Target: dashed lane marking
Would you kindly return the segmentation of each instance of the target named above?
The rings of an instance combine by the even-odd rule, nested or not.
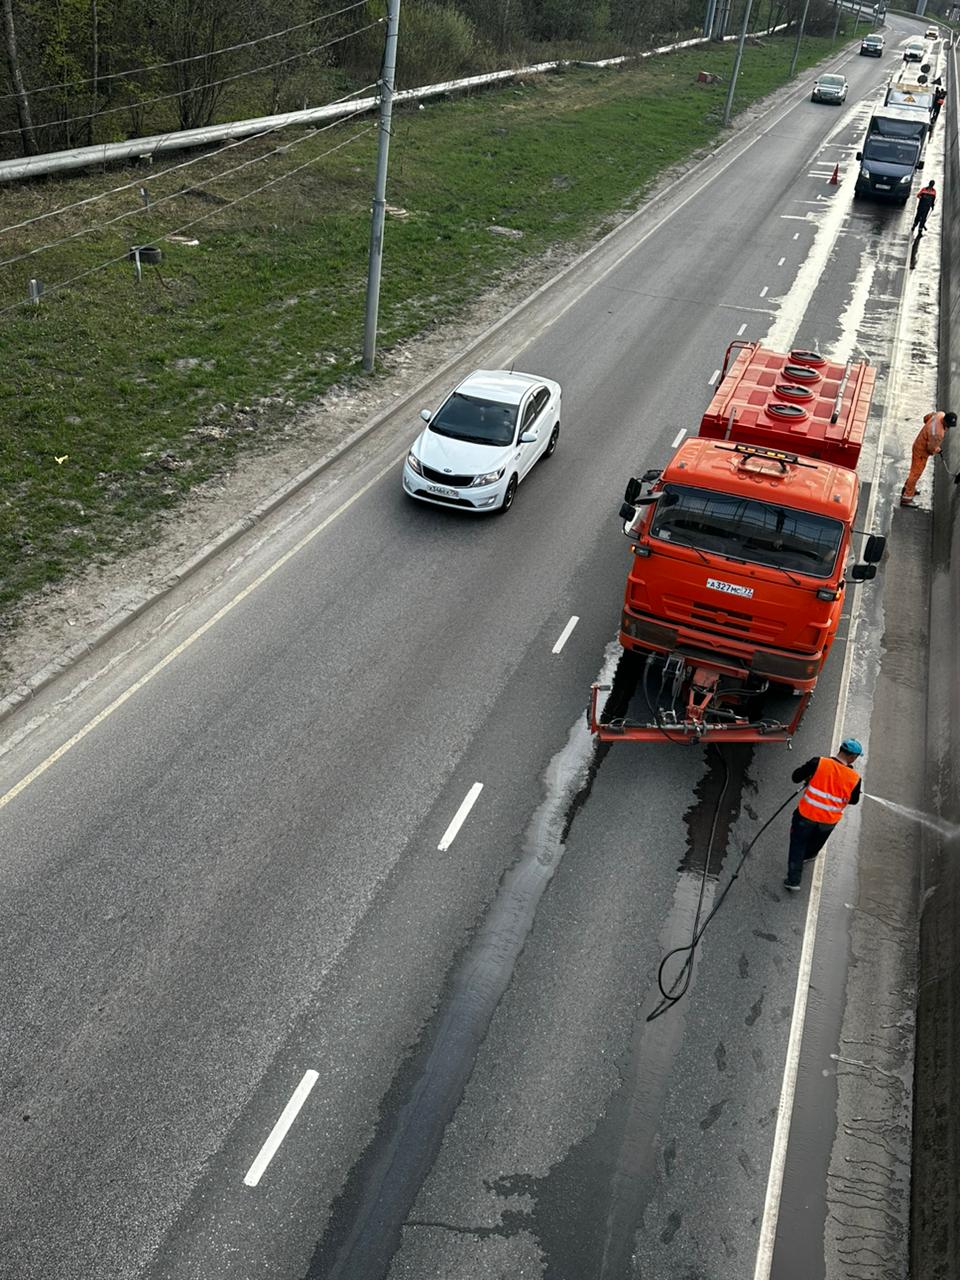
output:
[[[318,1079],[318,1072],[314,1070],[307,1070],[260,1150],[256,1158],[243,1179],[245,1186],[256,1187],[277,1151]]]
[[[438,846],[438,851],[445,851],[449,849],[483,789],[483,783],[475,782],[471,787],[445,832]]]
[[[557,640],[552,649],[552,654],[559,654],[562,650],[567,640],[579,621],[579,615],[572,615]]]
[[[676,437],[672,443],[671,447],[676,448],[686,434],[686,428],[681,428]],[[745,324],[742,328],[746,328]]]

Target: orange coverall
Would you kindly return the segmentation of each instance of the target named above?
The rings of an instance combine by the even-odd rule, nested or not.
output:
[[[912,445],[911,467],[901,495],[901,499],[908,500],[915,497],[917,484],[925,469],[929,458],[940,452],[945,432],[943,410],[926,414],[922,426]]]

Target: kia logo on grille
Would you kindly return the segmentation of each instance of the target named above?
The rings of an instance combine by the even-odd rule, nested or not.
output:
[[[452,469],[448,468],[443,468],[445,474],[450,474],[452,473]]]

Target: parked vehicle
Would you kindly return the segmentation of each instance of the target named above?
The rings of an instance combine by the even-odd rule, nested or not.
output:
[[[477,370],[461,382],[434,413],[427,409],[420,411],[426,426],[413,444],[403,465],[402,482],[405,493],[419,501],[476,513],[493,511],[506,512],[512,506],[518,485],[540,458],[553,456],[560,434],[561,388],[555,381],[534,375],[504,370]]]
[[[884,37],[879,34],[868,34],[862,38],[860,49],[861,56],[870,56],[881,57],[884,49]]]
[[[876,372],[866,363],[832,363],[815,352],[796,350],[784,355],[751,343],[733,342],[726,352],[722,379],[695,436],[682,443],[666,466],[630,480],[620,512],[626,536],[634,543],[621,620],[620,639],[625,655],[612,686],[592,687],[590,727],[602,740],[756,742],[789,740],[798,727],[831,648],[842,612],[846,584],[872,579],[884,549],[883,537],[868,537],[861,562],[852,565],[859,486],[856,467],[865,433]]]
[[[868,195],[897,201],[903,205],[907,202],[920,161],[919,145],[915,140],[886,137],[880,134],[867,135],[862,150],[855,154],[861,165],[854,188],[855,196]]]
[[[811,101],[839,104],[844,103],[848,90],[847,81],[842,75],[834,74],[826,74],[818,77],[813,87]]]
[[[931,85],[908,80],[899,80],[890,84],[885,93],[884,106],[896,106],[911,107],[927,111],[932,114],[934,103],[934,91]]]

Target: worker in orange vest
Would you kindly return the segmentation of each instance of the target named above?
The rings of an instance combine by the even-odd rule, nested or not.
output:
[[[928,217],[936,202],[937,194],[935,187],[935,183],[931,178],[917,194],[917,207],[913,227],[923,231]]]
[[[917,484],[924,471],[930,457],[940,453],[946,430],[955,427],[958,417],[954,412],[934,411],[925,415],[922,426],[913,443],[911,465],[909,473],[901,494],[900,506],[917,507],[915,498]]]
[[[856,738],[845,738],[834,757],[813,757],[792,773],[793,782],[806,784],[791,822],[787,875],[783,884],[789,891],[798,891],[801,885],[803,863],[815,858],[841,819],[847,805],[860,803],[861,779],[852,764],[864,753],[861,743]]]

